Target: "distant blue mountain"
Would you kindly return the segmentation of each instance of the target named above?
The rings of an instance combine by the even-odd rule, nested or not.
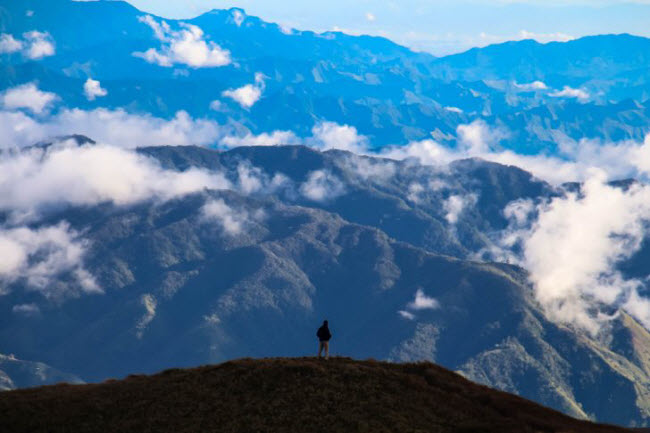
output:
[[[501,43],[483,48],[475,48],[463,53],[448,56],[435,61],[436,76],[448,79],[469,81],[506,79],[515,80],[521,83],[539,80],[552,80],[561,77],[570,77],[576,79],[612,78],[625,73],[650,69],[650,39],[626,34],[619,35],[606,35],[590,36],[566,42],[541,43],[531,40]],[[556,85],[575,84],[566,82],[552,82]]]
[[[528,153],[554,149],[546,133],[537,129],[521,129],[522,120],[551,125],[575,139],[592,136],[640,139],[650,130],[650,119],[646,105],[650,39],[625,35],[594,36],[565,43],[540,44],[533,41],[510,42],[442,58],[415,52],[380,37],[352,36],[337,32],[319,33],[286,29],[245,14],[241,9],[215,10],[184,22],[201,27],[205,38],[230,51],[233,64],[209,68],[165,67],[150,63],[132,54],[161,46],[152,29],[138,19],[147,14],[123,2],[74,2],[67,0],[1,0],[0,5],[0,32],[19,37],[28,30],[48,31],[56,43],[56,55],[28,62],[19,54],[3,55],[0,67],[0,89],[36,80],[42,89],[56,92],[67,106],[88,109],[101,106],[170,117],[182,109],[194,116],[211,118],[257,134],[282,128],[306,137],[316,123],[324,120],[353,125],[377,147],[429,138],[446,139],[452,147],[457,126],[482,117],[518,132],[502,142],[502,146]],[[266,76],[263,98],[248,110],[226,99],[221,111],[210,110],[210,105],[223,91],[252,83],[257,72]],[[90,75],[110,92],[107,97],[88,102],[80,89]],[[566,86],[589,93],[588,101],[551,96]],[[637,118],[634,128],[626,127],[621,119]],[[543,81],[547,89],[526,87],[535,81]],[[165,20],[176,31],[181,28],[181,21]],[[598,114],[576,117],[576,110]],[[628,99],[643,105],[619,104]]]

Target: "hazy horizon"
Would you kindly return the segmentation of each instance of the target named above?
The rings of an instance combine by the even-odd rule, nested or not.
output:
[[[185,19],[195,17],[212,9],[243,8],[248,14],[298,30],[327,31],[340,31],[351,34],[363,34],[383,36],[417,51],[424,51],[439,56],[461,52],[469,49],[512,40],[533,39],[540,42],[565,41],[591,35],[628,33],[646,37],[650,36],[645,17],[650,16],[650,3],[645,1],[632,2],[604,1],[595,2],[567,1],[542,3],[533,1],[498,1],[466,0],[461,2],[410,0],[400,2],[377,0],[364,0],[350,4],[337,0],[315,4],[303,4],[294,0],[283,0],[279,2],[254,2],[250,0],[192,0],[180,3],[163,0],[128,0],[132,4],[144,11],[167,18]]]

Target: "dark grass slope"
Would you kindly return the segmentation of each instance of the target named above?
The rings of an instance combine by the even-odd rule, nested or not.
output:
[[[629,432],[625,429],[579,421],[521,398],[475,384],[450,371],[429,363],[395,364],[337,358],[326,361],[312,358],[289,359],[243,360],[186,370],[172,369],[153,376],[130,376],[124,380],[90,385],[59,385],[0,393],[0,432],[59,432],[139,432],[425,432],[523,433],[530,432]]]

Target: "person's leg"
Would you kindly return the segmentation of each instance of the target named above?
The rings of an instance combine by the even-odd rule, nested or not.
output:
[[[325,342],[324,344],[325,352],[325,359],[329,359],[329,342]]]
[[[324,345],[322,341],[319,341],[318,356],[320,359],[323,349]]]

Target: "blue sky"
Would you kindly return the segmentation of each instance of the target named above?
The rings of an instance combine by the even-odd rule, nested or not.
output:
[[[650,0],[639,0],[635,2],[610,0],[552,0],[546,1],[502,0],[493,1],[481,0],[339,0],[317,1],[291,0],[237,0],[128,0],[135,6],[145,11],[170,18],[189,18],[214,8],[242,7],[249,14],[259,16],[266,20],[305,30],[341,30],[355,34],[360,33],[382,35],[415,49],[442,55],[465,50],[474,46],[482,46],[507,40],[533,38],[540,41],[565,40],[586,35],[625,32],[650,37]]]

